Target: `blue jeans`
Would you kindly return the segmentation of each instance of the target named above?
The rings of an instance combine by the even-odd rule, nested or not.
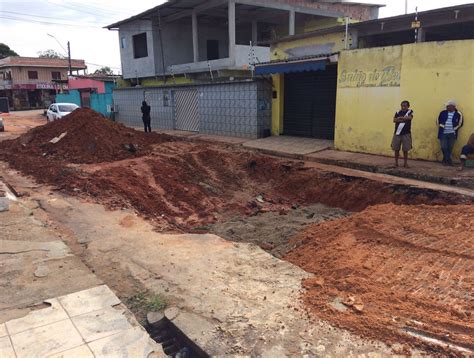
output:
[[[451,164],[452,162],[452,158],[451,160],[453,148],[456,140],[456,136],[453,132],[449,134],[443,134],[440,140],[440,143],[443,154],[443,163]]]

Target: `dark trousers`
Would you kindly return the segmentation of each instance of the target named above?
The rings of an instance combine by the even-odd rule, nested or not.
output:
[[[443,163],[451,164],[452,162],[452,158],[451,160],[453,148],[456,140],[456,135],[453,133],[449,134],[443,134],[443,135],[440,140],[441,149],[443,153]]]
[[[472,147],[468,145],[467,145],[462,148],[461,156],[461,160],[466,160],[468,156],[474,155],[474,147]]]
[[[145,132],[149,132],[153,131],[151,129],[151,119],[143,119],[144,126],[144,130]]]

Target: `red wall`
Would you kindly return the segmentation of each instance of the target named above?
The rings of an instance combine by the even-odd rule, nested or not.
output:
[[[105,86],[104,82],[92,79],[84,78],[70,78],[68,83],[69,87],[70,90],[74,89],[95,88],[97,89],[97,93],[105,93]]]

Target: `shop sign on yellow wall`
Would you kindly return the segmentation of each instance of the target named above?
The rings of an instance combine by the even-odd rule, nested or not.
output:
[[[399,87],[401,78],[401,67],[391,65],[380,69],[376,68],[369,70],[360,70],[356,69],[352,71],[342,70],[339,76],[339,87],[342,88],[376,87]]]
[[[339,64],[338,88],[352,88],[375,87],[400,87],[402,64],[402,51],[400,46],[382,48],[378,52],[378,56],[367,56],[367,50],[350,50],[349,60]]]

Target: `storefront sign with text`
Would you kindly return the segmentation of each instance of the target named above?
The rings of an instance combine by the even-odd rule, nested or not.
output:
[[[400,87],[401,71],[394,66],[388,66],[382,69],[376,69],[368,71],[362,70],[357,70],[351,71],[343,70],[339,77],[339,86],[342,88],[374,87]]]

